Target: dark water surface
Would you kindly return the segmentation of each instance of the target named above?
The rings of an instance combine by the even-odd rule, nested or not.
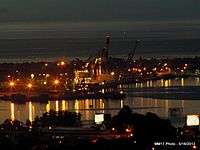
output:
[[[127,98],[123,100],[113,100],[109,99],[109,100],[100,99],[94,100],[90,99],[82,100],[68,101],[70,100],[56,101],[49,101],[48,104],[44,104],[29,102],[25,104],[18,104],[12,103],[8,101],[0,101],[0,122],[3,122],[6,118],[17,119],[23,121],[27,119],[33,120],[37,115],[40,116],[45,112],[51,109],[57,110],[66,110],[80,112],[82,115],[82,120],[94,120],[94,113],[110,113],[112,116],[117,114],[121,108],[125,105],[129,105],[132,109],[135,112],[144,114],[148,112],[152,112],[163,118],[169,118],[169,109],[172,108],[178,107],[183,109],[183,115],[192,114],[200,114],[200,96],[198,93],[199,99],[193,99],[193,95],[189,93],[188,99],[167,99],[159,98],[160,94],[161,93],[157,92],[158,98],[146,97],[135,97],[134,94],[136,90],[141,90],[146,87],[150,88],[155,87],[158,89],[163,89],[175,86],[181,86],[186,88],[187,90],[191,85],[193,89],[197,88],[198,89],[200,85],[200,78],[189,78],[185,79],[181,78],[179,79],[167,80],[149,81],[145,83],[141,84],[120,85],[119,88],[127,93]],[[143,93],[147,92],[144,89]]]

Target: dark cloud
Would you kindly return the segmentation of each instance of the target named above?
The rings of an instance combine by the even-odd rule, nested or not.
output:
[[[0,8],[0,15],[6,15],[4,14],[8,13],[8,9],[4,8]]]
[[[20,20],[24,21],[29,20],[42,20],[46,21],[50,20],[54,21],[58,20],[71,21],[90,21],[125,20],[158,20],[189,19],[200,19],[200,9],[198,0],[136,0],[18,0],[0,0],[1,6],[0,13],[1,21],[15,21]]]

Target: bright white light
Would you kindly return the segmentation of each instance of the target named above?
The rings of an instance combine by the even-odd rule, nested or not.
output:
[[[111,72],[111,75],[115,75],[115,73],[113,72]]]
[[[95,123],[97,124],[101,124],[104,120],[104,114],[95,114]]]
[[[31,79],[33,79],[34,78],[34,74],[31,74]]]
[[[199,126],[200,125],[199,116],[200,115],[187,115],[187,126]]]

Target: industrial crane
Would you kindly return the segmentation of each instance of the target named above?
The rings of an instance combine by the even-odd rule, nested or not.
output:
[[[136,39],[134,48],[128,55],[127,61],[130,63],[131,63],[135,54],[136,50],[136,47],[137,49],[139,42],[140,44],[140,40],[137,40]]]

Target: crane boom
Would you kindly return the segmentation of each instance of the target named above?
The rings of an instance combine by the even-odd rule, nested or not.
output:
[[[137,48],[140,41],[141,40],[137,40],[136,39],[134,48],[128,55],[128,59],[127,60],[128,62],[132,62],[132,60],[135,54],[136,50],[136,48]]]

